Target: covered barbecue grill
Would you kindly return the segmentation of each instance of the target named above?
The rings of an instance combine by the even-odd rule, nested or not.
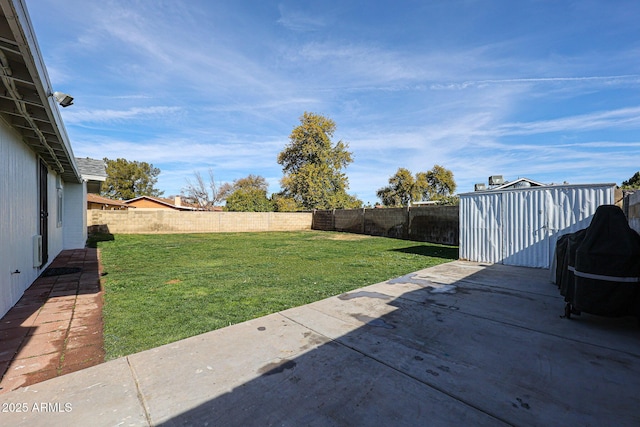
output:
[[[640,320],[640,235],[630,228],[623,211],[618,207],[611,204],[598,207],[588,228],[561,237],[556,246],[556,260],[557,264],[556,281],[566,302],[565,313],[566,317],[583,311],[592,314],[613,317],[636,315]]]

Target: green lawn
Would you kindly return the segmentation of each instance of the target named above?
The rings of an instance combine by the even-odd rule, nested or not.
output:
[[[115,358],[331,296],[396,277],[457,258],[457,247],[351,234],[309,231],[305,232],[146,235],[118,235],[98,242],[105,274],[104,335],[107,359]]]

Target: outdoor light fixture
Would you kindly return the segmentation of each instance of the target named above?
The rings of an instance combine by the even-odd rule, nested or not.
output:
[[[71,105],[73,105],[73,100],[75,99],[71,96],[67,94],[60,92],[56,91],[51,94],[62,107],[67,107]]]

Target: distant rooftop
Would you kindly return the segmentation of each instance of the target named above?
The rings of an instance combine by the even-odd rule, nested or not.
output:
[[[524,188],[546,186],[548,185],[546,184],[523,177],[517,179],[513,181],[505,181],[501,175],[495,175],[489,177],[488,181],[488,185],[481,183],[475,184],[474,189],[475,191],[496,190],[501,190],[509,188]]]
[[[88,157],[86,158],[76,158],[76,162],[79,170],[83,178],[89,180],[101,181],[105,181],[107,177],[106,169],[104,161],[100,159],[93,159]]]

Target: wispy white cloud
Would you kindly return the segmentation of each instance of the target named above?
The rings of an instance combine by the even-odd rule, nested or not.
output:
[[[496,135],[529,135],[553,132],[583,132],[585,131],[612,128],[625,129],[640,127],[640,107],[632,107],[607,111],[603,111],[560,118],[549,120],[531,122],[509,123],[503,124],[497,128]]]
[[[164,116],[170,116],[180,111],[180,107],[160,106],[154,106],[150,107],[136,107],[125,110],[72,110],[64,113],[65,122],[72,124],[97,123],[130,121],[140,119],[159,119]]]
[[[437,90],[449,89],[460,90],[475,87],[484,87],[490,85],[515,84],[557,83],[597,83],[605,85],[629,84],[640,85],[640,75],[618,75],[616,76],[591,76],[577,77],[519,78],[493,79],[473,81],[466,81],[459,83],[434,83],[430,85],[430,89]]]
[[[316,31],[325,26],[325,22],[323,16],[316,14],[312,14],[308,12],[304,12],[299,9],[295,10],[291,7],[280,4],[278,8],[280,15],[277,23],[290,30],[298,32],[309,32]]]

